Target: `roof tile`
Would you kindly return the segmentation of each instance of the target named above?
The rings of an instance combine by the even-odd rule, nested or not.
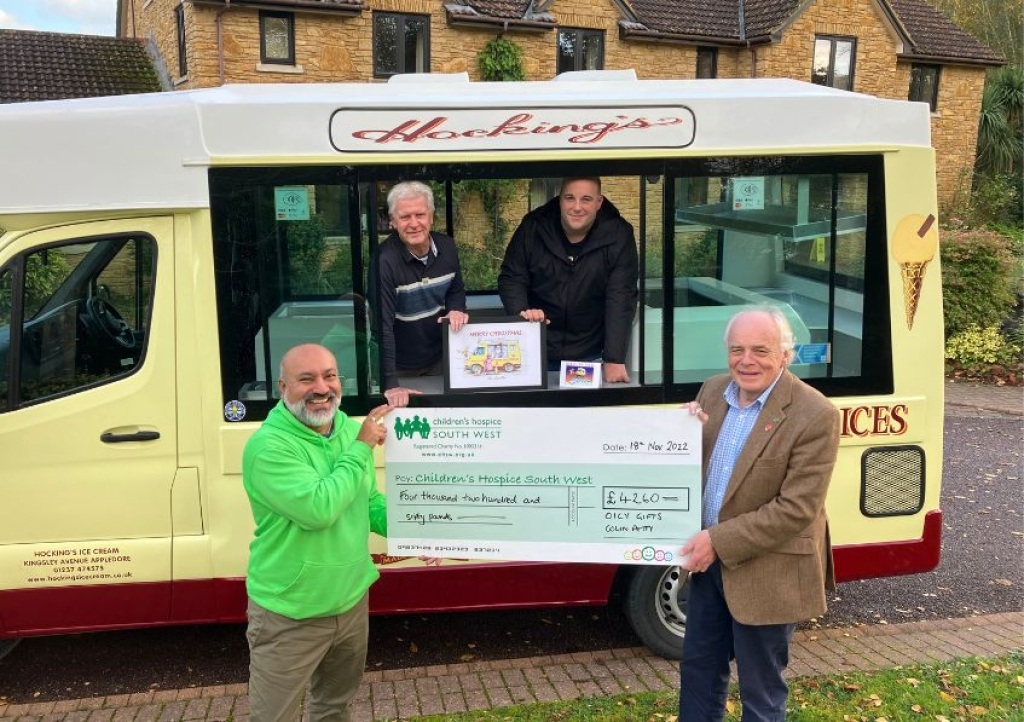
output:
[[[508,19],[523,19],[531,4],[530,0],[467,0],[466,4],[473,8],[481,15],[489,17]]]
[[[678,0],[631,0],[630,4],[637,18],[651,31],[672,35],[701,36],[711,38],[739,38],[739,5],[737,0],[689,0],[685,2]]]
[[[638,22],[655,34],[707,37],[709,41],[743,39],[754,41],[764,41],[781,28],[802,5],[803,0],[628,0]],[[942,59],[994,63],[1002,62],[1000,57],[973,37],[959,28],[924,0],[887,0],[909,35],[913,54]],[[623,27],[634,28],[633,23],[626,23]],[[741,33],[741,12],[743,28]]]
[[[152,92],[163,90],[156,70],[141,41],[111,37],[0,29],[0,103],[6,103]]]
[[[918,55],[951,60],[962,59],[988,63],[1000,64],[1004,61],[1000,56],[969,34],[958,27],[941,12],[922,0],[889,0],[890,4],[911,37],[913,48],[911,55]]]
[[[792,15],[800,4],[800,0],[744,0],[745,39],[759,39],[770,35],[781,27]]]

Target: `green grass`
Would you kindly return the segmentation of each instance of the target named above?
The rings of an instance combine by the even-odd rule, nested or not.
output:
[[[967,658],[939,664],[907,666],[874,672],[803,678],[790,682],[789,722],[959,722],[963,721],[1024,722],[1024,653],[1016,652],[997,658]],[[570,702],[546,703],[456,714],[436,715],[415,718],[415,722],[676,722],[678,696],[674,693],[639,693],[607,697],[586,698]],[[740,704],[734,689],[729,698],[726,720],[737,722],[740,718]]]

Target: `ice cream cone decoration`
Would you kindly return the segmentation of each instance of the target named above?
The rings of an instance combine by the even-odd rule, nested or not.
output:
[[[938,231],[935,216],[930,214],[926,217],[916,214],[908,214],[898,224],[893,235],[892,252],[894,260],[899,264],[902,276],[905,306],[905,315],[908,329],[912,329],[921,294],[923,280],[928,265],[938,249]]]
[[[900,264],[905,304],[905,315],[908,328],[912,330],[917,307],[920,298],[923,280],[926,270],[927,262]]]

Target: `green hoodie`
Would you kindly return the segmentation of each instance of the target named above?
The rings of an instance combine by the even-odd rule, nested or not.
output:
[[[256,528],[250,547],[247,584],[248,597],[264,608],[295,620],[341,614],[355,605],[379,575],[369,556],[368,537],[370,530],[386,536],[386,498],[376,488],[372,448],[355,440],[361,425],[338,411],[330,434],[326,438],[302,423],[280,402],[246,444],[243,454],[243,485],[249,497]]]

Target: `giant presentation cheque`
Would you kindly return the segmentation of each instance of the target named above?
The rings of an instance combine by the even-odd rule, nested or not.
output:
[[[701,528],[701,424],[684,409],[556,408],[508,409],[401,409],[388,414],[389,437],[385,450],[388,509],[388,552],[398,556],[422,555],[460,558],[653,564],[678,563],[680,546]]]

